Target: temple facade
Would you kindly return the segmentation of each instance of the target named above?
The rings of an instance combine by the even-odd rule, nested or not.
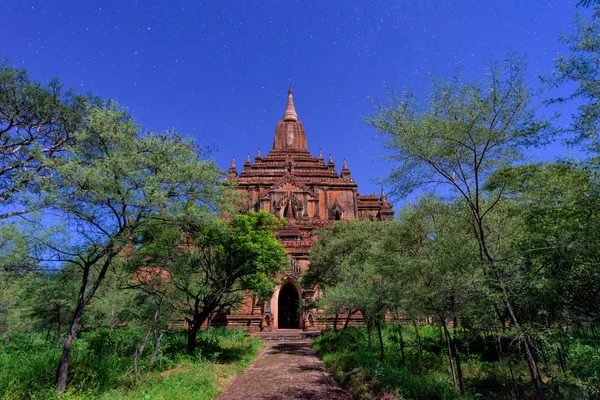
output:
[[[237,184],[239,190],[247,200],[247,211],[264,210],[287,220],[287,224],[275,235],[290,256],[286,270],[279,278],[280,283],[275,289],[272,298],[265,301],[254,297],[249,293],[244,304],[239,310],[216,316],[213,323],[217,325],[240,326],[252,330],[303,329],[308,330],[322,328],[326,323],[322,310],[305,308],[307,304],[312,304],[319,294],[318,288],[301,286],[301,276],[310,267],[308,256],[310,248],[315,242],[314,231],[319,228],[326,228],[337,221],[354,219],[385,220],[394,218],[394,212],[383,191],[380,196],[372,195],[363,196],[359,194],[357,185],[345,160],[339,173],[330,155],[326,163],[321,151],[317,157],[308,152],[305,128],[298,118],[290,88],[283,119],[277,123],[272,149],[263,157],[259,151],[252,162],[249,154],[239,174],[233,159],[227,173],[227,179]]]

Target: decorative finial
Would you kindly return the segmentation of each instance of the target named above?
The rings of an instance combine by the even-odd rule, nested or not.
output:
[[[329,156],[328,164],[334,164],[333,161],[332,156],[330,153]]]
[[[319,160],[323,160],[323,156],[322,149],[320,149],[319,152]]]
[[[228,179],[229,178],[234,178],[238,176],[235,163],[235,158],[233,157],[229,168],[227,172]]]
[[[244,168],[247,168],[252,166],[250,158],[250,154],[248,152],[246,160],[244,164]]]
[[[286,109],[285,111],[283,120],[286,121],[297,122],[298,120],[297,114],[294,106],[292,92],[291,83],[288,92],[288,99]]]
[[[380,199],[382,210],[382,220],[384,214],[388,216],[385,219],[389,219],[393,218],[393,214],[392,205],[388,201],[385,193],[382,186],[381,190],[381,194]],[[410,202],[409,204],[409,209],[410,207]]]
[[[346,162],[346,159],[343,160],[343,165],[340,177],[343,178],[350,178],[351,174]]]
[[[257,157],[261,157],[260,151],[260,147],[258,148]]]

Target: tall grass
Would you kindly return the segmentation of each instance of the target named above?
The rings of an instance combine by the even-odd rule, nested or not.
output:
[[[367,330],[363,327],[356,327],[336,332],[328,330],[314,342],[313,346],[329,370],[333,372],[343,386],[353,392],[357,398],[371,398],[388,394],[400,399],[426,399],[437,400],[460,399],[514,399],[514,394],[510,372],[506,364],[499,362],[493,343],[480,338],[470,338],[467,352],[467,341],[462,342],[462,364],[466,387],[465,395],[459,395],[453,383],[445,344],[437,327],[425,326],[419,328],[423,348],[422,355],[418,354],[416,336],[413,327],[405,327],[404,332],[406,363],[402,364],[397,327],[388,326],[383,329],[385,359],[381,361],[376,332],[374,336],[373,343],[369,346]],[[575,339],[569,350],[570,368],[567,374],[561,372],[551,354],[539,355],[547,399],[600,399],[600,341],[589,341],[585,344]],[[518,353],[519,349],[513,349],[512,361],[514,366],[519,389],[522,399],[532,398],[533,392],[526,363]]]
[[[140,374],[133,374],[134,352],[143,339],[144,333],[132,328],[122,328],[112,333],[107,330],[82,332],[74,343],[70,368],[69,388],[63,399],[109,398],[158,398],[169,399],[188,398],[209,399],[217,396],[225,378],[247,365],[256,355],[261,345],[258,339],[245,337],[242,330],[213,329],[198,334],[198,350],[193,358],[185,354],[186,336],[181,332],[169,332],[163,340],[163,345],[153,372],[147,374],[147,366],[153,349],[150,341],[140,362]],[[0,345],[0,399],[56,399],[55,376],[61,349],[52,347],[41,334],[32,334],[13,337],[8,345]],[[190,391],[181,398],[187,387]]]

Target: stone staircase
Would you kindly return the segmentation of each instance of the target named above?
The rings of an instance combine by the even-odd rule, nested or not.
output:
[[[257,337],[264,341],[278,341],[285,342],[302,341],[311,340],[320,335],[320,331],[305,331],[298,329],[279,329],[279,330],[268,332],[264,331],[253,334],[253,336]]]

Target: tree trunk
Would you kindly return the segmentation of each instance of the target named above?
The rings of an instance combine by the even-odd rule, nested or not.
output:
[[[405,358],[405,354],[404,345],[402,328],[401,324],[398,324],[399,342],[401,353],[402,364],[406,364]]]
[[[447,352],[452,375],[453,381],[455,388],[458,386],[457,383],[457,379],[452,354],[452,350],[449,335],[446,335]]]
[[[381,326],[381,325],[378,321],[376,325],[377,327],[378,336],[380,347],[380,357],[382,361],[383,361],[385,357],[384,350],[384,346],[382,337]]]
[[[338,332],[337,331],[337,327],[339,315],[337,312],[335,315],[333,327],[334,331]]]
[[[499,362],[503,365],[504,365],[504,361],[502,356],[502,352],[501,343],[499,336],[494,332],[493,328],[490,328],[490,332],[492,336],[492,341],[493,339],[495,349],[498,356]]]
[[[372,343],[373,337],[372,323],[367,323],[368,337],[368,347],[371,347]]]
[[[512,363],[510,359],[509,358],[507,363],[511,374],[511,378],[513,387],[513,390],[515,394],[515,399],[517,400],[521,400],[520,393],[518,389],[518,385]]]
[[[198,328],[195,328],[196,323],[193,323],[188,326],[187,335],[187,346],[186,350],[189,355],[194,355],[196,350],[196,341]]]
[[[414,326],[417,343],[417,348],[419,357],[420,356],[422,356],[422,351],[421,338],[419,332],[418,326],[417,325],[416,320],[413,319],[413,326]]]
[[[76,306],[73,319],[63,346],[63,350],[59,364],[57,374],[57,392],[60,394],[66,390],[67,383],[71,349],[74,338],[81,319],[82,313],[85,306],[93,297],[95,293],[106,274],[114,256],[120,252],[121,248],[113,248],[111,252],[102,254],[105,258],[98,274],[92,286],[88,289],[88,282],[90,270],[102,257],[102,255],[96,255],[94,259],[90,260],[82,267],[83,273]]]
[[[190,356],[195,354],[197,333],[210,314],[209,309],[213,309],[216,307],[206,307],[200,312],[195,312],[192,318],[188,320],[189,325],[188,328],[187,352]]]
[[[62,354],[59,364],[57,374],[57,392],[62,393],[66,390],[70,357],[72,345],[80,320],[84,306],[83,297],[85,286],[80,293],[74,315],[72,322],[64,342]]]
[[[153,353],[148,367],[148,371],[151,371],[156,360],[158,352],[164,334],[162,331],[158,336],[158,338],[155,337]]]
[[[350,311],[347,315],[343,328],[345,331],[349,324],[349,322],[352,316],[356,311]]]
[[[499,335],[494,329],[490,328],[490,331],[492,335],[497,353],[500,361],[504,366],[504,360],[503,355],[502,344],[501,339]],[[516,400],[520,400],[521,399],[515,374],[511,359],[507,357],[507,363],[511,376],[512,385]],[[505,329],[503,324],[503,333]]]
[[[147,344],[151,332],[151,328],[149,328],[139,349],[135,352],[134,361],[134,374],[137,375],[139,370],[139,362],[141,359],[144,350]]]
[[[453,357],[456,365],[456,377],[454,377],[454,383],[458,382],[459,389],[461,394],[464,394],[465,388],[461,365],[460,360],[460,356],[456,342],[451,336],[444,321],[442,320],[444,330],[448,347],[448,352],[454,354],[450,356],[451,360]],[[454,373],[454,367],[453,370]]]
[[[524,346],[525,354],[528,365],[534,386],[536,390],[536,400],[543,400],[544,396],[543,391],[541,379],[538,368],[531,349],[532,348],[530,338],[526,336],[525,339]]]
[[[458,347],[456,340],[452,340],[452,342],[454,350],[454,355],[456,363],[457,374],[459,383],[460,391],[461,395],[465,393],[465,385],[463,376],[462,372],[462,368],[460,359],[460,355]]]
[[[504,306],[514,327],[518,334],[522,333],[519,322],[513,309],[508,294],[506,287],[503,280],[501,272],[496,267],[494,258],[487,246],[483,224],[483,220],[481,218],[477,218],[478,226],[480,234],[480,239],[483,249],[491,268],[494,272],[496,280],[501,290]],[[523,343],[525,352],[525,356],[533,383],[536,391],[536,395],[535,400],[543,400],[544,396],[541,379],[537,365],[531,349],[531,342],[529,336],[525,333],[525,339]]]
[[[159,302],[156,309],[153,320],[153,326],[154,348],[153,353],[148,367],[148,371],[151,371],[156,359],[161,342],[163,337],[163,333],[159,329],[159,319],[161,306],[161,302]]]

